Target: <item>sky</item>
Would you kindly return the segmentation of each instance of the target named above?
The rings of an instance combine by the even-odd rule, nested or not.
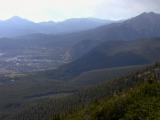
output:
[[[66,19],[73,18],[82,18],[91,17],[104,19],[117,20],[126,19],[132,17],[133,17],[144,12],[153,12],[160,13],[160,9],[159,4],[160,6],[160,0],[0,0],[0,20],[4,20],[14,16],[17,16],[31,20],[35,22],[48,21],[52,20],[53,21],[62,21]]]

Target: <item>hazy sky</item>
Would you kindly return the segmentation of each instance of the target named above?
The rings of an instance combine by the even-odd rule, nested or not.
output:
[[[43,21],[47,21],[51,20],[55,21],[59,21],[70,18],[89,17],[93,17],[106,19],[110,19],[114,20],[123,19],[135,16],[143,12],[148,12],[152,11],[158,13],[160,13],[160,0],[0,0],[0,20],[8,19],[9,18],[13,16],[18,16],[32,20],[36,22]]]

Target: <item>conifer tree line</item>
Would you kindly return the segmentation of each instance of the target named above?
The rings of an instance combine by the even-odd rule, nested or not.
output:
[[[160,63],[158,62],[157,62],[153,65],[149,65],[145,68],[128,75],[122,76],[118,78],[110,80],[102,84],[97,85],[86,89],[74,94],[63,97],[63,98],[47,100],[42,102],[37,105],[27,108],[26,108],[20,112],[14,113],[13,112],[12,119],[19,120],[64,120],[71,115],[80,109],[84,109],[93,104],[98,104],[98,101],[102,101],[106,99],[111,97],[111,96],[119,94],[121,92],[126,89],[133,89],[136,84],[138,83],[142,83],[147,80],[149,84],[152,84],[154,80],[159,80],[160,78]],[[118,105],[120,105],[119,102]]]

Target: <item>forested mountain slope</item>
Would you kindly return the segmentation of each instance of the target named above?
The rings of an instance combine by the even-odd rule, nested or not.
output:
[[[104,100],[100,99],[95,99],[95,101],[90,105],[86,107],[82,107],[82,108],[76,111],[76,110],[70,113],[64,120],[123,120],[134,119],[139,120],[144,119],[151,120],[158,120],[160,117],[160,109],[159,111],[160,103],[160,84],[158,79],[158,81],[153,77],[148,77],[144,83],[139,83],[132,88],[131,89],[127,89],[121,92],[117,90],[115,90],[114,95],[110,97],[106,97]],[[50,119],[45,119],[48,120]]]
[[[85,39],[94,40],[91,42],[95,43],[94,39],[100,41],[99,44],[104,41],[113,40],[133,40],[139,38],[153,37],[157,37],[160,36],[160,15],[152,12],[149,13],[143,13],[137,16],[124,21],[119,23],[115,23],[107,25],[104,25],[102,26],[92,30],[84,31],[77,33],[71,34],[71,36],[73,36],[73,39],[77,40],[81,39],[82,40],[87,40]],[[83,55],[91,49],[92,48],[96,47],[95,46],[83,47],[82,49],[81,45],[86,46],[86,43],[82,41],[82,42],[80,41],[79,43],[74,46],[66,52],[66,59],[70,59],[70,60],[81,57],[82,55],[82,53],[78,51],[83,51]],[[80,54],[80,55],[77,54],[81,53]],[[75,38],[74,35],[76,36]],[[87,48],[91,48],[89,49]],[[84,52],[85,50],[86,52]],[[98,46],[98,43],[97,44]]]
[[[86,54],[78,59],[68,64],[61,66],[59,69],[69,73],[71,72],[78,73],[95,69],[109,68],[116,67],[124,66],[137,65],[152,63],[159,60],[160,58],[159,51],[160,53],[160,39],[159,37],[156,37],[152,38],[148,38],[140,39],[129,41],[108,41],[101,44],[95,48],[90,51]]]
[[[160,36],[159,32],[160,30],[160,14],[157,14],[153,12],[145,13],[145,12],[137,16],[120,23],[118,23],[107,25],[102,26],[92,31],[93,36],[95,37],[92,37],[98,39],[113,40],[132,40],[138,38],[147,37]]]
[[[82,40],[86,39],[99,40],[131,40],[139,38],[150,37],[156,36],[156,37],[160,36],[159,31],[160,33],[160,14],[157,14],[153,12],[145,13],[145,12],[139,15],[124,21],[116,23],[113,23],[108,25],[104,25],[99,27],[92,30],[88,30],[75,33],[72,33],[73,37],[75,35],[77,35],[77,39],[82,38]]]
[[[102,69],[85,72],[79,75],[71,74],[63,73],[63,71],[56,71],[56,69],[45,70],[41,71],[22,73],[0,74],[0,98],[4,98],[0,100],[0,119],[3,120],[8,120],[8,117],[12,115],[12,112],[15,116],[17,112],[39,103],[40,102],[42,102],[50,100],[56,100],[57,102],[57,98],[61,98],[77,92],[93,85],[99,84],[101,83],[117,77],[131,73],[136,70],[143,68],[143,66],[128,66],[126,67],[116,68],[106,69]],[[9,119],[13,120],[12,117]]]
[[[100,119],[104,120],[109,119],[117,120],[121,118],[122,119],[129,119],[133,118],[136,119],[140,117],[143,118],[158,118],[159,116],[157,109],[159,105],[159,90],[160,86],[158,82],[160,78],[160,66],[159,62],[154,64],[131,74],[115,79],[108,81],[107,82],[87,89],[78,93],[55,100],[53,99],[43,102],[42,103],[32,107],[24,110],[17,114],[16,120],[24,119],[29,120],[34,118],[34,120],[51,120],[49,119],[56,120],[66,120],[64,119],[71,120],[78,120],[87,119],[92,120],[96,119],[100,120]]]

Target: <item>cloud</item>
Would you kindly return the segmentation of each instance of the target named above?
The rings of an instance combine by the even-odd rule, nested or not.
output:
[[[160,7],[159,9],[160,1],[160,0],[130,0],[104,0],[103,3],[100,4],[95,7],[94,11],[95,15],[93,16],[108,18],[106,17],[116,19],[132,17],[139,14],[143,12],[148,12],[152,11],[158,13],[160,13]]]
[[[159,9],[160,1],[160,0],[109,0],[0,0],[1,4],[0,5],[0,19],[5,19],[13,16],[16,15],[36,21],[49,20],[61,20],[69,18],[78,17],[94,17],[110,19],[119,19],[131,17],[139,14],[143,12],[148,12],[152,11],[155,12],[160,13],[160,7]]]

